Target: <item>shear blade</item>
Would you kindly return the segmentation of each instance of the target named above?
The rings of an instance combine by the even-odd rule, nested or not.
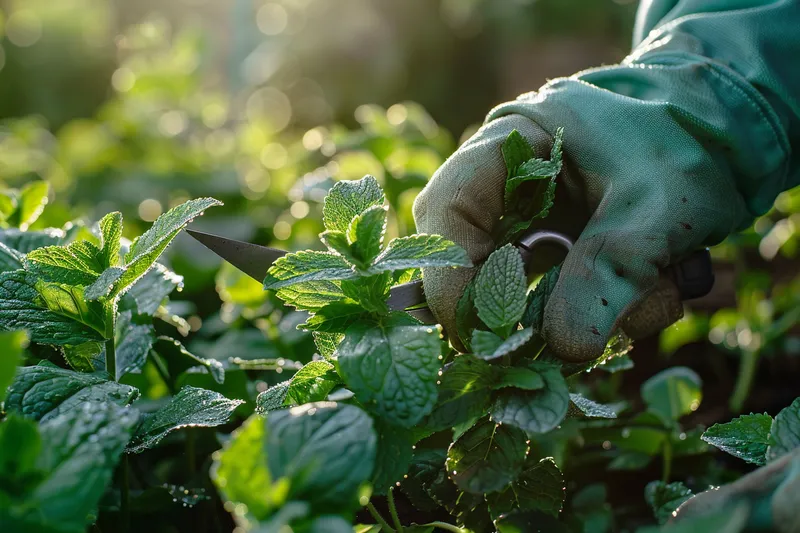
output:
[[[257,281],[263,282],[269,268],[277,259],[287,254],[284,250],[262,246],[193,230],[187,230],[187,233],[217,255]]]

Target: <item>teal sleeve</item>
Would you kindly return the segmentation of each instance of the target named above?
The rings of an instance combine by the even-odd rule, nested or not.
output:
[[[487,120],[510,114],[523,114],[551,133],[563,126],[565,130],[565,153],[583,174],[590,176],[587,185],[591,189],[591,175],[640,180],[643,186],[670,180],[670,174],[679,173],[691,179],[705,180],[713,167],[714,180],[731,181],[745,203],[742,215],[735,225],[708,237],[709,242],[724,238],[724,232],[742,228],[770,208],[777,194],[800,183],[800,42],[800,0],[644,0],[640,9],[634,37],[635,49],[620,64],[581,72],[571,77],[553,80],[536,92],[528,93],[491,111]]]

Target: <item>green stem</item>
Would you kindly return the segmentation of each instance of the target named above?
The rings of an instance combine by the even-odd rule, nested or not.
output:
[[[447,523],[438,521],[434,521],[426,524],[423,526],[429,526],[441,529],[455,533],[465,533],[465,530],[458,527],[454,525]]]
[[[154,363],[157,372],[167,388],[170,392],[173,396],[176,392],[174,386],[164,362],[158,354],[151,350],[151,359]]]
[[[383,518],[371,502],[368,502],[366,506],[369,512],[376,521],[381,527],[382,531],[386,531],[388,533],[395,533],[395,531]]]
[[[396,528],[399,533],[403,533],[403,527],[398,515],[393,495],[393,491],[391,488],[388,490],[387,499],[389,508],[394,524]]]
[[[741,355],[740,365],[734,390],[729,403],[729,407],[733,413],[737,413],[741,412],[743,406],[750,392],[755,374],[759,357],[759,352],[755,351],[744,351]]]
[[[106,331],[105,356],[106,370],[110,375],[112,380],[117,380],[116,375],[115,333],[116,331],[115,325],[116,313],[115,306],[109,306],[106,313]]]
[[[668,483],[671,475],[672,455],[672,444],[669,435],[665,439],[663,447],[662,479],[663,483]]]
[[[123,452],[121,464],[121,495],[120,514],[121,516],[120,533],[126,533],[129,531],[130,519],[130,511],[129,502],[130,498],[129,489],[129,462],[127,454]]]

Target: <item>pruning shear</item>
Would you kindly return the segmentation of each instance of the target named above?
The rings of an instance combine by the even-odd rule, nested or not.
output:
[[[188,229],[187,233],[217,255],[257,281],[263,282],[268,270],[276,260],[288,253],[284,250],[259,245]],[[665,273],[672,278],[679,290],[682,300],[698,298],[709,293],[714,283],[714,276],[708,249],[700,249],[691,254],[678,263],[667,268]],[[426,324],[433,324],[437,321],[426,304],[422,279],[392,287],[387,302],[389,309],[396,311],[405,311]],[[526,267],[526,272],[530,269],[534,249],[543,244],[557,244],[569,252],[574,242],[565,234],[548,230],[535,230],[523,236],[516,244]]]

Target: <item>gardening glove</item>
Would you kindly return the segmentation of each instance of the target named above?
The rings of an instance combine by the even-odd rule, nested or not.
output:
[[[768,211],[778,193],[800,183],[800,70],[796,64],[800,49],[800,2],[796,0],[652,0],[643,2],[637,21],[634,52],[618,65],[591,70],[549,82],[537,92],[526,94],[491,111],[483,128],[443,164],[415,202],[414,213],[419,231],[440,234],[462,246],[477,265],[497,247],[491,233],[503,213],[503,191],[506,174],[500,148],[507,135],[515,128],[532,144],[538,156],[546,157],[556,129],[564,127],[564,165],[552,214],[539,225],[580,236],[562,266],[560,277],[545,308],[543,333],[550,347],[566,361],[586,361],[600,356],[611,333],[618,327],[636,329],[642,335],[647,326],[664,327],[681,315],[675,290],[658,272],[699,247],[718,243],[730,233],[747,227],[755,217]],[[426,297],[434,314],[453,338],[456,305],[474,270],[427,269],[423,272]],[[640,320],[633,311],[656,291],[666,296],[662,310]]]
[[[744,505],[746,509],[746,526],[744,531],[775,531],[779,533],[800,533],[800,515],[797,511],[800,504],[800,447],[731,484],[698,494],[685,502],[677,509],[670,523],[677,523],[728,510]]]

